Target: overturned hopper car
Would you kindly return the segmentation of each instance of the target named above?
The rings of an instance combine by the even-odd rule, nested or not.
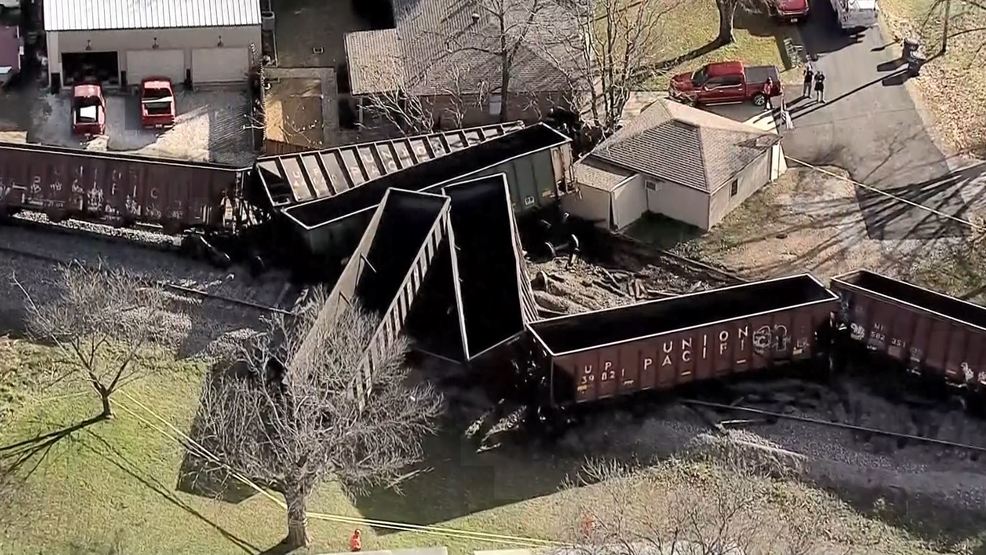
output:
[[[518,130],[369,181],[340,193],[283,209],[284,223],[307,250],[306,254],[339,258],[349,255],[364,230],[374,207],[379,204],[387,190],[392,188],[437,192],[442,187],[456,182],[486,175],[506,174],[513,210],[518,214],[552,204],[567,191],[570,184],[567,178],[571,155],[569,138],[543,124]]]
[[[557,406],[631,394],[644,390],[670,389],[682,384],[762,370],[794,361],[810,359],[825,350],[832,312],[838,308],[838,297],[811,275],[802,274],[588,313],[545,320],[528,325],[532,338],[537,370],[548,373],[548,404]]]
[[[449,198],[437,195],[393,189],[386,194],[383,202],[375,212],[366,231],[320,311],[316,330],[331,329],[341,312],[358,303],[362,308],[380,319],[377,329],[366,348],[362,367],[362,380],[355,385],[358,394],[362,395],[369,390],[372,379],[372,370],[379,354],[385,352],[403,332],[412,306],[440,249],[444,247],[449,215]]]
[[[248,170],[205,163],[180,161],[25,144],[0,144],[0,213],[8,216],[21,210],[45,213],[53,221],[74,218],[125,226],[135,222],[162,225],[169,233],[188,228],[217,229],[223,227],[227,206],[237,197]]]
[[[844,326],[849,339],[897,363],[912,372],[944,381],[949,384],[986,392],[986,308],[865,270],[861,270],[833,278],[830,286],[840,296],[841,304],[838,319]]]

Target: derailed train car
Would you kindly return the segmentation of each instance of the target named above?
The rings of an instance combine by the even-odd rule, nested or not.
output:
[[[545,125],[541,124],[511,132],[377,178],[336,194],[283,209],[283,232],[304,248],[304,256],[348,256],[365,229],[373,210],[381,201],[386,191],[392,188],[436,192],[446,185],[476,177],[499,174],[506,174],[513,210],[517,215],[554,204],[560,196],[568,192],[571,184],[567,176],[571,161],[570,139]]]
[[[240,195],[248,169],[196,162],[181,161],[26,144],[0,144],[0,214],[11,215],[23,210],[45,213],[52,222],[74,218],[125,226],[137,222],[160,225],[172,234],[187,228],[220,229],[226,225],[225,217]]]
[[[861,270],[833,278],[830,285],[842,301],[836,320],[844,327],[848,339],[909,371],[950,385],[966,387],[978,392],[986,392],[986,308],[866,270]]]
[[[546,403],[555,406],[582,403],[649,390],[671,389],[682,384],[759,371],[796,361],[810,359],[822,353],[828,345],[827,332],[832,314],[838,307],[838,297],[810,274],[802,274],[593,312],[544,320],[528,325],[531,336],[535,371],[547,374]]]
[[[350,258],[320,311],[313,336],[317,336],[318,330],[331,329],[341,313],[358,303],[362,309],[380,318],[378,326],[365,350],[361,371],[362,379],[354,385],[361,398],[372,386],[372,369],[380,354],[393,344],[404,331],[409,313],[440,249],[444,243],[449,217],[449,198],[437,195],[393,189],[387,192],[380,206],[375,212],[356,250]]]

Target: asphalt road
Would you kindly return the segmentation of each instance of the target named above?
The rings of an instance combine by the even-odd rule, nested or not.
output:
[[[800,87],[790,87],[785,96],[796,128],[784,132],[784,149],[789,156],[817,165],[834,165],[849,171],[853,179],[961,218],[968,208],[959,192],[966,183],[982,171],[975,169],[953,172],[925,128],[914,103],[904,84],[907,78],[900,57],[900,43],[889,43],[878,28],[873,28],[858,36],[848,36],[839,29],[832,7],[827,0],[817,0],[812,3],[813,13],[800,29],[807,51],[819,57],[816,64],[826,75],[825,104],[802,98]],[[964,226],[915,208],[860,189],[859,197],[870,237],[880,239],[924,239],[965,233]]]

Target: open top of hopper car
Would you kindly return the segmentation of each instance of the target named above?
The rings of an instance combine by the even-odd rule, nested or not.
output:
[[[569,138],[542,123],[521,130],[515,131],[481,143],[373,180],[333,196],[311,201],[284,209],[284,214],[305,229],[313,229],[353,213],[370,209],[380,203],[387,190],[393,188],[418,191],[432,189],[456,179],[476,174],[484,170],[512,159],[569,142]]]
[[[257,175],[250,194],[253,202],[261,206],[283,207],[339,194],[377,178],[454,152],[523,128],[523,122],[514,122],[446,131],[416,136],[348,145],[327,149],[260,157],[256,162]]]
[[[930,313],[937,316],[982,329],[986,332],[986,308],[981,306],[866,270],[860,270],[832,278],[833,289],[861,290],[869,294],[884,298],[892,302]]]
[[[540,321],[528,326],[533,334],[549,353],[556,356],[686,330],[693,328],[835,300],[836,296],[825,288],[823,284],[808,273],[792,276],[683,295],[676,297]]]
[[[472,359],[524,331],[524,315],[521,303],[520,259],[516,247],[517,243],[508,189],[504,173],[443,187],[443,192],[451,198],[451,233],[454,281],[460,322],[463,332],[466,357]]]

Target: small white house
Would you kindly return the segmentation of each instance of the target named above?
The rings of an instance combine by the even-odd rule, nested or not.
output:
[[[752,194],[786,171],[779,134],[669,100],[661,100],[652,104],[623,128],[607,139],[574,166],[574,178],[580,189],[580,195],[568,195],[562,203],[567,212],[613,230],[623,229],[648,212],[661,214],[708,231]]]
[[[261,13],[259,0],[45,0],[44,17],[50,82],[53,90],[87,79],[97,79],[106,86],[137,85],[145,77],[166,77],[179,84],[187,79],[196,85],[247,84],[251,59],[251,46],[259,53],[261,48]]]

